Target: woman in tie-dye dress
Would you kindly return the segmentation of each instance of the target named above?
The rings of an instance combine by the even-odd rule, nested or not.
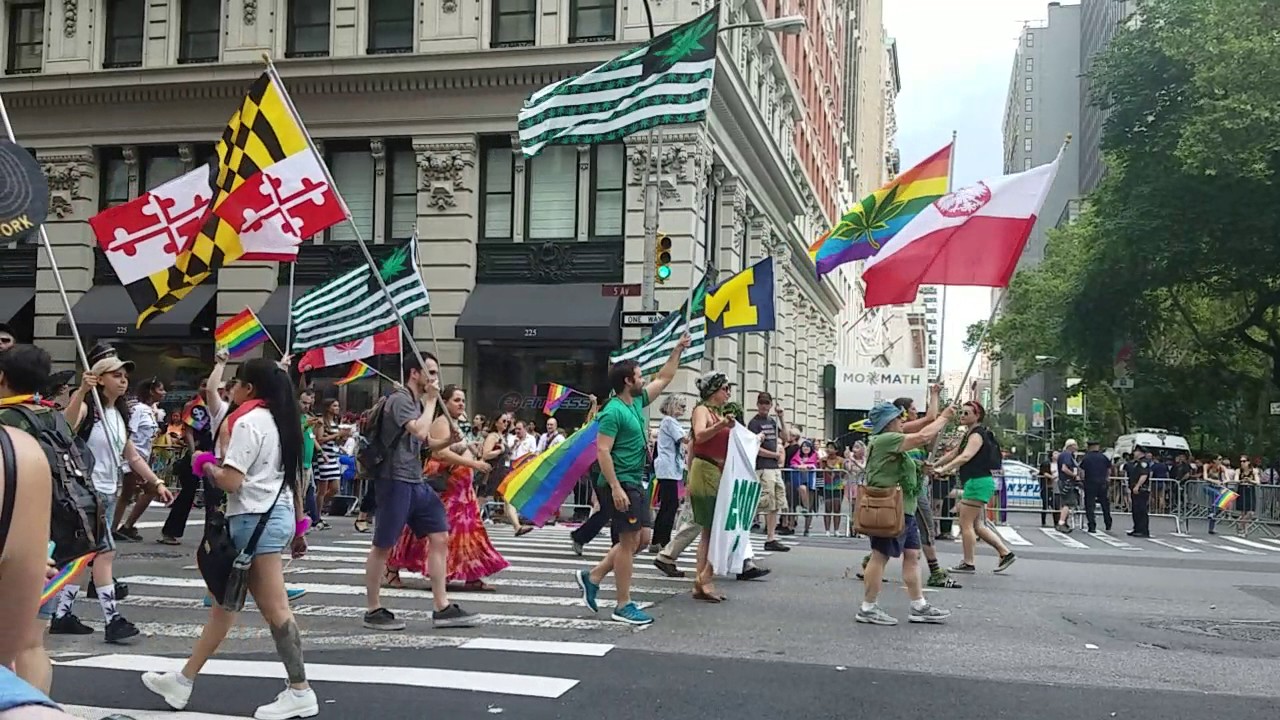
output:
[[[445,450],[436,452],[425,464],[424,474],[430,477],[447,474],[447,487],[441,495],[449,523],[448,546],[448,580],[452,591],[493,591],[493,587],[482,580],[504,569],[510,565],[491,544],[482,520],[473,482],[473,472],[486,472],[491,468],[478,458],[479,450],[468,443],[454,424],[454,444]],[[399,571],[404,570],[428,575],[427,537],[416,538],[406,526],[388,561],[385,584],[394,587],[401,586]],[[459,385],[449,385],[442,390],[441,398],[450,418],[466,418],[465,394]]]

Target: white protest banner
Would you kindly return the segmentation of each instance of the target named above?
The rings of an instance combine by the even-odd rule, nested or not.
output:
[[[717,575],[736,574],[742,572],[744,562],[751,556],[750,532],[761,490],[754,468],[759,442],[757,436],[738,423],[732,430],[718,492],[708,554],[713,573]]]

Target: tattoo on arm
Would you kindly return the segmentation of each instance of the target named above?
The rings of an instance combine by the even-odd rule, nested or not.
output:
[[[300,632],[295,620],[291,618],[280,626],[271,626],[271,632],[276,646],[277,652],[285,667],[289,684],[294,685],[306,682],[306,677]]]

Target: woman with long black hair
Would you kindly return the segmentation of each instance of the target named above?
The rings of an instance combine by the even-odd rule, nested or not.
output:
[[[161,430],[160,422],[163,418],[163,411],[158,407],[167,394],[164,385],[157,377],[149,377],[134,386],[134,393],[130,396],[128,422],[129,436],[139,454],[150,464],[152,455],[152,449]],[[140,542],[142,538],[135,525],[155,497],[154,493],[143,491],[140,477],[131,472],[125,475],[123,486],[113,522],[115,536],[130,542]],[[130,500],[134,500],[129,516],[121,521]]]
[[[305,552],[305,540],[294,532],[302,518],[301,452],[303,444],[300,418],[289,375],[269,359],[254,359],[240,366],[230,397],[236,407],[227,420],[230,435],[221,465],[210,462],[207,454],[196,458],[197,469],[227,494],[227,517],[235,547],[244,551],[264,514],[268,519],[254,549],[247,585],[260,612],[268,624],[287,674],[288,686],[272,702],[257,709],[253,717],[263,720],[286,720],[297,717],[312,717],[318,713],[317,699],[306,678],[300,633],[287,599],[280,553],[289,546],[296,557]],[[143,674],[143,683],[175,710],[183,710],[189,701],[195,678],[235,624],[238,614],[215,605],[192,654],[180,672]]]

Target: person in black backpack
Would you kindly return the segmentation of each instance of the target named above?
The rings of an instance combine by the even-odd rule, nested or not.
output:
[[[995,494],[996,486],[993,473],[1002,468],[1002,459],[998,443],[991,431],[982,424],[986,410],[977,401],[968,401],[962,407],[959,420],[967,432],[955,450],[943,457],[935,472],[943,476],[957,470],[963,488],[959,506],[959,518],[964,558],[960,564],[949,570],[954,573],[976,573],[975,562],[976,542],[979,537],[999,553],[1000,561],[995,571],[1003,572],[1016,560],[1015,555],[1004,544],[998,535],[985,524],[984,509]]]

